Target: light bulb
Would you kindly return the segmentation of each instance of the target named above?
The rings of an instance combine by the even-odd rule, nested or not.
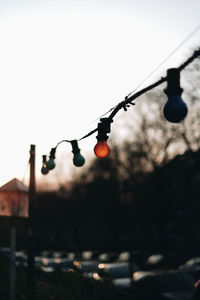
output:
[[[180,95],[170,95],[169,94],[168,99],[164,106],[163,111],[165,118],[170,122],[174,123],[178,123],[182,121],[186,116],[188,111],[187,106],[183,100],[182,99]]]
[[[97,138],[97,143],[94,148],[94,152],[96,156],[100,158],[104,158],[108,156],[110,152],[110,149],[107,143],[107,139],[108,139],[107,133],[110,133],[110,125],[112,121],[112,119],[108,118],[101,118],[100,121],[101,121],[98,125],[97,130],[98,128],[98,134],[96,138]]]
[[[49,171],[47,167],[46,160],[46,155],[43,155],[42,158],[43,158],[42,163],[41,173],[44,175],[48,174]]]
[[[100,158],[104,158],[108,156],[110,152],[110,149],[106,141],[98,141],[94,148],[94,152],[97,157]]]
[[[75,154],[74,155],[73,160],[73,164],[78,167],[79,167],[83,166],[85,162],[85,158],[79,153]]]
[[[49,158],[49,159],[46,164],[47,169],[50,170],[54,169],[55,167],[55,163],[54,158]]]
[[[44,175],[48,174],[49,170],[47,168],[46,164],[43,164],[42,168],[41,169],[41,173]]]
[[[181,95],[183,91],[183,90],[180,85],[180,72],[177,68],[167,69],[167,87],[164,91],[168,97],[168,99],[164,106],[163,111],[163,113],[166,119],[170,122],[174,123],[178,123],[182,121],[186,116],[188,111],[187,107],[184,101],[182,100]]]
[[[55,158],[56,148],[52,148],[50,152],[49,159],[47,162],[46,161],[42,161],[46,163],[46,165],[47,169],[50,170],[54,169],[55,167]]]
[[[85,162],[85,158],[80,154],[80,149],[79,149],[77,140],[72,140],[71,142],[72,148],[72,152],[74,155],[73,160],[73,164],[78,167],[79,167],[83,166]]]

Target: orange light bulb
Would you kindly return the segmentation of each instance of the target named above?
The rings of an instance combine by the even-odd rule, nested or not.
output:
[[[95,155],[99,158],[104,158],[108,156],[110,152],[110,149],[106,141],[97,141],[99,142],[95,145],[94,150]]]

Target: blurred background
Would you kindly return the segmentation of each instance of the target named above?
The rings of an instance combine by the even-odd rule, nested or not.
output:
[[[36,145],[36,179],[35,220],[36,258],[35,265],[45,272],[53,272],[58,266],[64,270],[80,270],[89,278],[98,279],[115,266],[101,264],[125,263],[124,268],[120,264],[119,276],[110,274],[111,278],[137,278],[136,271],[152,271],[158,267],[164,269],[178,268],[190,259],[200,255],[199,221],[200,209],[200,170],[200,132],[200,62],[198,58],[181,72],[182,96],[188,108],[188,116],[178,124],[169,123],[163,116],[163,106],[166,101],[165,89],[166,83],[146,93],[135,101],[136,105],[118,113],[112,124],[108,142],[111,150],[110,155],[104,159],[97,159],[92,151],[96,141],[96,134],[80,141],[79,146],[86,161],[82,169],[73,166],[71,144],[61,143],[56,152],[56,167],[46,175],[41,175],[42,155],[47,155],[60,141],[78,139],[97,127],[100,117],[120,102],[131,92],[142,88],[165,76],[168,68],[178,67],[200,46],[199,15],[200,3],[196,1],[110,1],[44,1],[1,1],[0,6],[0,72],[2,108],[0,123],[2,129],[0,166],[0,185],[16,177],[28,186],[29,182],[29,149],[31,144]],[[27,265],[27,220],[19,217],[16,221],[17,238],[16,258],[20,265]],[[0,246],[3,253],[10,250],[10,218],[0,216]],[[149,267],[152,262],[159,263],[156,267]],[[191,286],[199,278],[195,270],[195,279]]]
[[[0,78],[1,82],[0,97],[2,101],[2,112],[0,120],[2,131],[1,139],[2,145],[0,163],[1,167],[0,184],[4,184],[13,177],[24,178],[29,157],[29,144],[35,144],[37,148],[36,163],[36,173],[39,180],[42,159],[42,155],[50,152],[51,147],[55,147],[58,142],[64,139],[70,140],[79,139],[97,126],[98,118],[122,100],[139,85],[141,89],[166,74],[166,69],[173,67],[178,67],[191,53],[199,44],[199,31],[195,34],[154,72],[153,71],[199,26],[199,1],[182,1],[178,0],[165,2],[156,0],[148,1],[89,1],[30,1],[1,1],[0,6],[1,45],[0,52]],[[63,180],[69,179],[74,173],[79,175],[80,170],[73,167],[72,161],[71,146],[67,144],[61,144],[57,152],[57,161],[62,156]],[[117,115],[111,130],[116,130],[118,140],[124,135],[125,127],[122,123],[129,117],[135,124],[136,112],[133,107],[129,112]],[[86,159],[85,167],[93,156],[93,149],[97,138],[93,135],[81,141],[79,146]],[[158,101],[164,104],[165,96]],[[143,82],[152,72],[151,76]]]

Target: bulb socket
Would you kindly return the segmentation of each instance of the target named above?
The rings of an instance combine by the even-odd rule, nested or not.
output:
[[[55,159],[56,148],[52,148],[50,152],[49,158]]]
[[[110,125],[113,121],[112,119],[108,118],[101,118],[100,121],[102,122],[98,123],[98,133],[97,137],[96,137],[98,141],[107,141],[108,138],[107,133],[110,133],[111,130]]]
[[[77,140],[73,140],[71,141],[72,149],[72,153],[75,154],[79,154],[80,153],[80,149],[79,149]]]
[[[46,164],[47,160],[47,156],[46,155],[42,155],[42,163],[45,164]]]
[[[167,87],[164,91],[167,96],[176,95],[181,95],[183,91],[183,90],[180,86],[180,72],[179,70],[175,68],[172,68],[167,70]]]

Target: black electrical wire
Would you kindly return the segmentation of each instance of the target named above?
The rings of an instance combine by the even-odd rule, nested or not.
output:
[[[167,81],[167,76],[165,77],[163,77],[154,83],[135,93],[136,94],[129,93],[129,95],[125,97],[125,99],[107,112],[103,116],[109,112],[112,111],[108,118],[108,119],[112,120],[119,110],[123,108],[125,111],[131,106],[129,105],[134,105],[133,101],[148,91],[158,86],[166,81]],[[195,50],[193,54],[182,64],[177,68],[180,72],[191,63],[195,59],[199,56],[200,56],[200,49],[196,50]],[[91,131],[82,137],[76,140],[79,141],[80,141],[90,136],[96,132],[97,132],[98,128],[95,128],[95,129]],[[55,150],[61,143],[66,142],[70,143],[73,141],[71,140],[66,140],[66,139],[57,143]],[[180,46],[175,49],[177,50]],[[169,58],[172,54],[171,55],[167,57]],[[174,49],[173,54],[175,51]]]
[[[116,114],[117,114],[119,110],[123,108],[126,112],[130,106],[136,104],[132,102],[137,98],[141,96],[141,95],[154,88],[166,81],[167,81],[167,76],[160,79],[154,83],[141,90],[137,92],[136,91],[148,78],[176,52],[180,47],[184,44],[200,29],[200,24],[196,29],[191,32],[170,54],[146,77],[145,77],[135,89],[126,96],[124,100],[119,103],[114,107],[109,110],[96,120],[100,119],[104,116],[111,112],[111,113],[108,118],[111,122],[113,118]],[[187,59],[184,63],[177,68],[180,72],[196,58],[200,55],[200,49],[199,49],[195,51],[194,51],[193,55]],[[97,132],[98,128],[95,128],[95,129],[91,131],[82,137],[76,140],[78,141],[82,140],[90,136],[96,132]],[[57,143],[55,150],[61,143],[66,142],[70,143],[73,141],[71,140],[66,140],[66,139]]]

